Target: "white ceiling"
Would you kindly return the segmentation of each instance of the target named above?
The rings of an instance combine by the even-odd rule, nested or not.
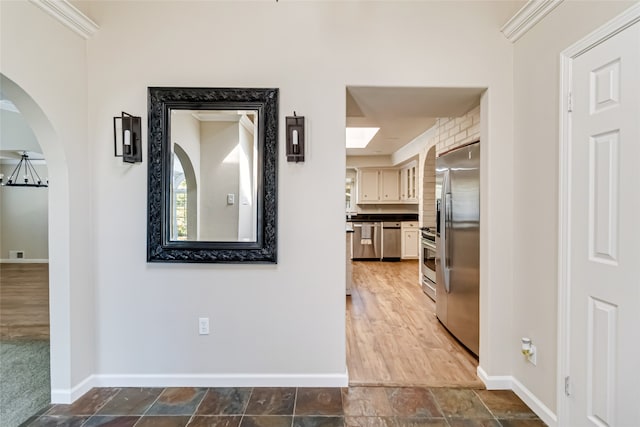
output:
[[[41,153],[41,149],[36,137],[31,128],[12,102],[5,98],[0,92],[0,163],[16,163],[21,157],[22,152],[27,152],[31,160],[44,159],[44,157]]]
[[[347,149],[347,156],[389,155],[413,140],[434,125],[437,118],[461,116],[479,103],[480,95],[485,89],[479,88],[371,87],[349,86],[346,92],[346,123],[348,127],[380,127],[379,131],[367,147],[360,149]]]

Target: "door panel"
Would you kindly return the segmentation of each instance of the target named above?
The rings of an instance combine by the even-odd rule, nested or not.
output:
[[[569,291],[569,370],[573,393],[568,399],[569,425],[584,426],[640,426],[640,415],[636,389],[640,379],[637,366],[640,349],[638,330],[640,323],[640,94],[640,25],[636,24],[575,58],[572,64],[573,111],[570,116],[570,183],[568,283]]]

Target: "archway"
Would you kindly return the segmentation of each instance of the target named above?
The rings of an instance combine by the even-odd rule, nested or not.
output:
[[[176,158],[173,160],[179,162],[181,174],[186,187],[185,191],[186,201],[186,236],[187,240],[198,240],[198,198],[197,181],[193,165],[187,153],[178,143],[174,143],[174,153]],[[175,227],[176,203],[176,193],[177,182],[173,182],[172,189],[172,194],[174,219],[172,221]],[[177,171],[176,166],[172,170]],[[177,232],[173,235],[178,236]]]
[[[69,390],[71,386],[70,348],[71,344],[70,335],[71,328],[70,313],[71,296],[70,287],[70,255],[69,192],[68,165],[63,147],[51,121],[35,100],[19,85],[0,72],[0,86],[3,94],[13,102],[33,131],[47,161],[49,179],[48,220],[49,283],[50,315],[50,350],[51,394],[53,403],[67,403],[59,390]]]

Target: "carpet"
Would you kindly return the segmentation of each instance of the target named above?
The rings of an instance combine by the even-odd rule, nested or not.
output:
[[[50,367],[49,340],[33,341],[9,340],[0,342],[0,418],[3,427],[16,427],[40,411],[50,403]]]

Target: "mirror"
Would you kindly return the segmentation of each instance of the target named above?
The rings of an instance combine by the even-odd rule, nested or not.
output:
[[[277,189],[276,170],[277,151],[278,89],[200,88],[149,87],[148,241],[147,260],[154,262],[253,262],[276,263],[276,193]]]

